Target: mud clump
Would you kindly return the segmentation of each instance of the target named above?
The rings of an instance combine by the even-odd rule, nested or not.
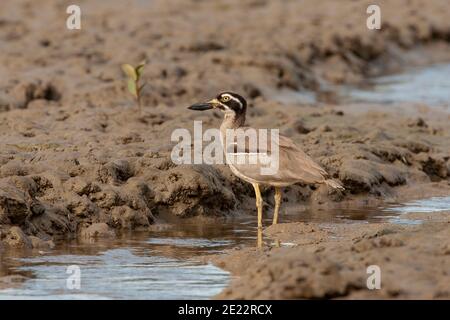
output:
[[[131,177],[133,176],[130,169],[129,164],[126,160],[116,160],[116,161],[109,163],[105,165],[100,169],[98,173],[100,181],[104,183],[110,182],[117,185],[121,184],[127,181]]]
[[[40,80],[35,81],[37,82],[25,83],[20,83],[14,86],[6,92],[8,92],[9,102],[4,104],[3,108],[7,110],[16,108],[23,109],[27,108],[32,101],[43,100],[49,102],[54,101],[59,101],[62,97],[61,93],[55,86],[55,85],[49,82],[44,82]]]
[[[111,224],[115,227],[134,229],[138,227],[148,227],[152,221],[153,218],[150,211],[145,212],[135,210],[127,206],[122,206],[120,207],[116,207],[112,210],[111,215]]]
[[[363,190],[368,191],[375,191],[375,187],[385,182],[391,186],[403,185],[406,181],[406,178],[403,172],[394,166],[381,163],[372,162],[367,160],[351,160],[349,161],[345,161],[339,171],[339,177],[349,191],[355,193],[359,193]]]
[[[114,237],[115,235],[114,231],[105,223],[95,223],[84,229],[81,233],[81,237],[87,239],[92,239]]]
[[[25,194],[19,190],[11,187],[7,185],[3,185],[0,190],[0,220],[2,224],[20,224],[24,222],[27,217],[31,212],[29,205],[27,204],[27,200]]]
[[[19,227],[13,226],[8,231],[4,240],[4,242],[10,246],[17,248],[32,248],[32,244],[31,240]]]
[[[435,157],[431,157],[424,152],[416,157],[421,166],[422,171],[428,175],[432,181],[438,181],[447,178],[448,174],[447,164],[447,160],[441,158]]]
[[[154,221],[155,215],[168,214],[184,217],[199,215],[222,215],[234,210],[237,201],[229,183],[218,170],[210,166],[161,166],[161,158],[149,158],[156,161],[151,161],[142,159],[114,160],[102,165],[93,164],[80,171],[86,173],[71,177],[72,168],[70,164],[65,167],[65,171],[51,171],[41,172],[39,165],[32,168],[23,176],[15,175],[17,171],[4,171],[5,178],[0,179],[0,208],[1,230],[11,235],[11,226],[17,226],[23,234],[44,239],[65,235],[72,236],[79,235],[83,238],[95,238],[113,235],[112,229],[126,229],[131,230],[148,228]],[[28,238],[13,230],[14,236],[4,241],[11,246],[30,247]],[[79,166],[85,163],[82,156],[79,160]]]
[[[159,189],[160,196],[156,199],[160,210],[169,210],[177,215],[184,216],[192,216],[201,214],[214,215],[220,215],[221,212],[229,212],[235,209],[237,201],[236,197],[219,172],[213,167],[205,165],[197,166],[180,166],[168,170],[161,178],[168,182]]]

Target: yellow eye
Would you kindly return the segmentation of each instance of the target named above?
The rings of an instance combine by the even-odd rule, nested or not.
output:
[[[226,102],[230,100],[230,97],[228,96],[223,96],[221,99],[222,102]]]

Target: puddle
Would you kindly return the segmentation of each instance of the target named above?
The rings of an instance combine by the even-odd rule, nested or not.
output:
[[[338,91],[341,98],[342,102],[368,102],[388,104],[391,103],[425,103],[431,106],[450,106],[450,64],[439,64],[423,68],[413,69],[403,73],[379,77],[371,80],[364,88],[347,86],[342,88]]]
[[[152,251],[141,248],[110,249],[95,255],[71,255],[45,256],[21,259],[17,262],[24,264],[18,270],[32,273],[34,278],[26,282],[21,288],[0,290],[0,299],[7,299],[107,299],[204,299],[218,294],[229,279],[229,273],[211,265],[203,265],[187,260],[186,261],[153,255]],[[71,290],[67,285],[67,279],[72,273],[68,274],[67,270],[70,265],[78,266],[81,273],[80,290]]]
[[[430,213],[450,211],[450,196],[446,197],[434,197],[427,199],[418,200],[405,203],[401,205],[395,205],[384,209],[383,211],[391,215],[387,222],[397,224],[414,225],[418,225],[424,222],[422,220],[412,219],[406,219],[402,218],[402,215],[408,213]],[[383,216],[385,218],[389,216]]]
[[[438,64],[426,67],[410,69],[402,73],[372,78],[367,82],[359,86],[325,84],[326,91],[317,93],[306,90],[298,91],[286,90],[282,90],[272,95],[271,98],[282,103],[291,103],[316,104],[325,101],[340,104],[357,103],[365,103],[388,104],[401,103],[426,104],[432,106],[450,108],[450,64],[445,64]]]
[[[387,208],[383,211],[398,213],[429,213],[450,210],[450,196],[446,197],[431,197],[433,198],[419,200],[408,202],[402,205],[398,205]]]
[[[230,280],[230,274],[212,265],[204,264],[198,257],[241,246],[255,246],[257,237],[256,218],[251,215],[218,220],[214,222],[200,223],[193,220],[185,220],[175,224],[163,225],[154,231],[125,234],[115,240],[100,240],[89,244],[76,241],[59,243],[55,249],[48,253],[15,252],[1,257],[0,276],[15,274],[22,275],[26,281],[13,288],[0,290],[0,299],[208,299],[217,294],[227,286]],[[409,202],[402,205],[392,205],[385,208],[370,208],[312,211],[311,209],[297,210],[288,207],[281,218],[282,222],[307,221],[330,223],[365,223],[387,221],[394,223],[415,225],[423,222],[406,218],[403,214],[413,212],[427,212],[450,211],[450,197],[436,197],[429,199]],[[67,268],[72,265],[80,266],[81,273],[81,290],[70,290],[67,286]],[[265,225],[270,225],[271,220],[268,216],[265,220]]]
[[[212,265],[203,263],[198,257],[219,252],[225,249],[243,245],[254,245],[257,231],[254,216],[226,219],[204,224],[188,220],[169,225],[162,225],[154,231],[125,234],[114,240],[100,240],[89,243],[76,241],[59,243],[51,252],[42,254],[26,252],[15,252],[1,256],[0,276],[16,274],[26,277],[24,283],[9,289],[0,290],[0,299],[208,299],[220,293],[228,284],[230,280],[229,273]],[[81,283],[80,290],[72,290],[67,287],[67,268],[72,265],[79,266],[81,271]]]

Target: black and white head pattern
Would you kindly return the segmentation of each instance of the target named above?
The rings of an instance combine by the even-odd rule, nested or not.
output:
[[[247,104],[245,99],[241,96],[235,93],[229,92],[224,92],[219,94],[216,98],[220,105],[217,107],[225,112],[233,112],[237,114],[240,114],[245,113]]]

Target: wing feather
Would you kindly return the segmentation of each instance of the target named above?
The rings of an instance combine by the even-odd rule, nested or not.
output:
[[[312,183],[324,183],[328,176],[326,171],[302,150],[289,138],[279,134],[278,144],[277,141],[268,137],[269,143],[265,144],[258,143],[257,153],[272,155],[272,150],[275,143],[277,143],[279,154],[279,169],[277,173],[273,175],[261,175],[261,164],[233,164],[235,169],[247,177],[256,181],[271,183],[284,183],[288,184],[297,182]],[[255,152],[247,144],[239,150],[236,145],[227,146],[227,153],[235,153],[237,152],[249,154]],[[246,130],[249,127],[244,127],[240,129]]]

